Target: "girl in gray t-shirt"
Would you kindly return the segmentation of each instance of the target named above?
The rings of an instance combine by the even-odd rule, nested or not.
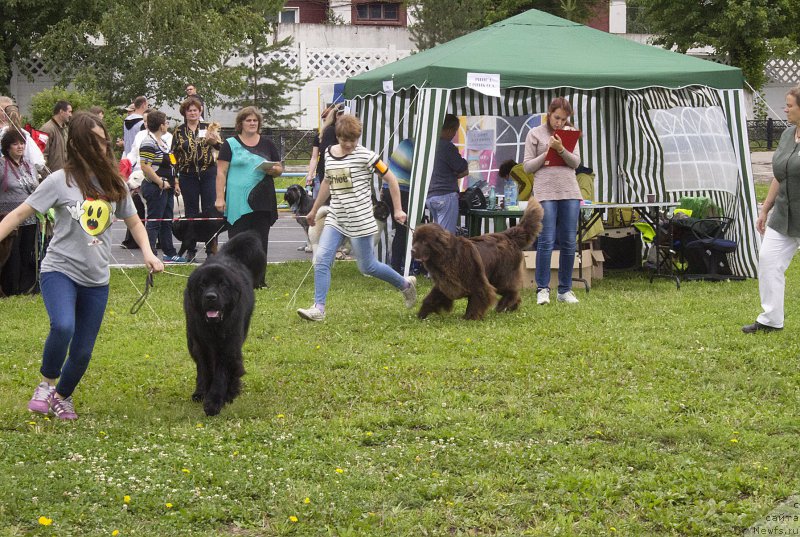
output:
[[[73,420],[77,418],[71,395],[87,368],[105,311],[109,287],[111,234],[109,230],[113,217],[123,219],[143,253],[146,266],[153,272],[163,271],[163,265],[151,250],[145,229],[138,217],[124,181],[113,159],[107,131],[99,117],[89,113],[78,113],[72,118],[67,146],[67,161],[64,168],[48,176],[30,197],[0,222],[0,241],[36,212],[44,213],[51,209],[55,212],[54,234],[42,264],[40,289],[50,321],[50,331],[45,343],[41,369],[42,379],[28,404],[29,410],[45,414],[53,412],[58,419]]]

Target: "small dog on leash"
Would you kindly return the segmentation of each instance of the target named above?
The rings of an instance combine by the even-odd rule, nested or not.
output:
[[[289,186],[284,194],[284,201],[288,204],[290,209],[295,216],[297,222],[304,230],[308,240],[309,230],[309,226],[305,217],[313,206],[314,202],[312,198],[302,186],[298,184],[293,184]],[[311,251],[310,241],[307,240],[307,244],[301,248],[308,252]]]

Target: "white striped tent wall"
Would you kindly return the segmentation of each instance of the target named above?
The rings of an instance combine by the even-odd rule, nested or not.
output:
[[[471,115],[527,116],[546,112],[550,102],[555,98],[561,96],[566,98],[572,104],[574,126],[583,132],[579,143],[584,165],[593,169],[596,179],[595,189],[596,199],[606,201],[615,199],[618,186],[616,140],[613,134],[616,130],[614,90],[609,88],[592,91],[564,87],[544,90],[529,88],[511,88],[504,90],[501,97],[491,97],[466,88],[454,90],[451,100],[451,111],[457,115]]]
[[[424,210],[424,205],[432,172],[436,149],[442,123],[447,112],[451,91],[446,89],[422,89],[417,100],[417,111],[413,137],[415,142],[415,147],[411,174],[412,180],[409,195],[408,223],[413,229],[421,221]],[[410,251],[413,237],[410,235],[406,251],[404,273],[408,275],[411,259]]]
[[[584,133],[579,142],[584,164],[594,170],[596,178],[596,200],[610,202],[643,202],[648,194],[656,194],[658,200],[675,201],[684,196],[707,196],[736,221],[731,235],[740,245],[731,262],[734,273],[755,276],[758,241],[754,225],[757,210],[752,181],[742,90],[717,91],[700,85],[675,90],[655,88],[633,91],[605,88],[591,91],[568,88],[547,89],[507,88],[499,98],[486,96],[468,89],[446,90],[423,89],[418,93],[414,87],[387,98],[381,94],[357,99],[357,108],[365,125],[362,143],[387,158],[397,143],[410,135],[426,137],[423,144],[416,144],[412,186],[409,221],[415,224],[421,218],[440,125],[446,112],[462,115],[524,116],[543,112],[554,97],[565,96],[573,105],[575,126]],[[736,195],[720,191],[696,191],[666,192],[664,184],[663,153],[647,111],[653,108],[670,108],[678,106],[721,106],[726,116],[739,163],[741,179]],[[418,156],[425,158],[425,162],[418,162]]]
[[[675,90],[656,88],[622,92],[623,106],[618,109],[618,122],[624,127],[619,130],[620,162],[621,173],[625,186],[622,196],[614,200],[621,202],[643,202],[647,193],[654,193],[659,200],[678,202],[684,196],[701,196],[709,198],[722,209],[724,215],[735,219],[730,236],[738,241],[738,249],[731,261],[733,273],[751,276],[755,276],[757,241],[754,232],[755,199],[749,160],[749,151],[744,112],[735,91],[718,91],[706,87],[694,86]],[[652,109],[667,109],[681,106],[688,107],[720,106],[728,121],[732,141],[739,161],[740,179],[737,194],[716,190],[700,190],[666,191],[663,164],[663,151],[648,113]]]
[[[401,141],[412,136],[415,121],[417,89],[413,88],[406,91],[395,93],[388,97],[383,94],[376,95],[354,100],[354,112],[361,119],[363,126],[361,144],[381,155],[384,162],[388,162],[389,157],[394,150]],[[388,261],[389,241],[393,219],[390,217],[382,234],[377,251],[378,260]],[[374,186],[376,190],[376,196],[380,199],[381,180],[377,180]]]

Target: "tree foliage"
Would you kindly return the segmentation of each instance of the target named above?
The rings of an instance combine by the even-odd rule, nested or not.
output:
[[[288,40],[270,44],[271,24],[283,5],[283,0],[94,0],[105,6],[99,16],[78,21],[64,20],[56,23],[36,44],[37,49],[56,70],[57,82],[65,86],[72,82],[79,90],[95,90],[108,102],[118,105],[128,104],[136,95],[144,95],[157,105],[177,103],[183,96],[186,83],[194,84],[209,106],[213,106],[246,95],[256,95],[253,101],[273,120],[278,118],[284,92],[295,88],[296,70],[285,70],[276,62],[258,66],[262,75],[269,72],[281,74],[265,81],[237,60],[250,52],[246,45],[256,43],[259,50],[271,52],[289,44]],[[258,92],[250,93],[255,80]]]
[[[100,106],[105,113],[104,122],[111,136],[112,140],[122,136],[122,117],[96,93],[91,91],[85,92],[58,87],[54,87],[39,92],[32,96],[30,104],[31,123],[38,128],[51,118],[54,105],[58,100],[65,100],[71,104],[74,111],[87,110],[93,106]]]
[[[408,5],[417,22],[409,28],[416,47],[422,50],[451,40],[491,24],[531,9],[537,9],[578,22],[585,22],[599,5],[603,4],[603,0],[409,0]]]
[[[231,108],[238,108],[251,105],[263,111],[266,124],[273,125],[291,123],[300,112],[289,113],[285,110],[290,101],[287,93],[299,89],[308,80],[300,79],[300,68],[287,66],[274,54],[292,43],[291,37],[279,40],[275,37],[277,30],[276,24],[270,24],[251,24],[248,28],[245,36],[240,45],[236,48],[237,56],[243,60],[236,68],[236,75],[243,83],[241,91],[224,106]],[[252,10],[260,10],[258,20],[265,21],[270,20],[270,6],[252,5]]]
[[[38,0],[3,0],[0,4],[0,87],[5,91],[11,79],[12,66],[15,62],[24,74],[29,74],[24,69],[25,63],[32,55],[33,45],[44,36],[51,27],[61,21],[75,22],[75,21],[95,18],[101,12],[99,0],[49,0],[45,2]]]
[[[639,0],[638,4],[642,5],[649,28],[657,37],[654,43],[683,52],[695,47],[712,46],[719,55],[727,55],[731,64],[741,68],[747,81],[758,91],[766,81],[763,67],[771,57],[796,52],[800,18],[800,8],[794,0],[703,0],[690,2],[681,0]]]

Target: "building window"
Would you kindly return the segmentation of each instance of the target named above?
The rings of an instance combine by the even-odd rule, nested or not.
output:
[[[279,22],[283,24],[294,24],[299,22],[299,8],[284,8],[281,12],[279,18]]]
[[[356,11],[357,21],[362,22],[399,22],[399,4],[395,3],[381,2],[366,2],[357,4]]]

